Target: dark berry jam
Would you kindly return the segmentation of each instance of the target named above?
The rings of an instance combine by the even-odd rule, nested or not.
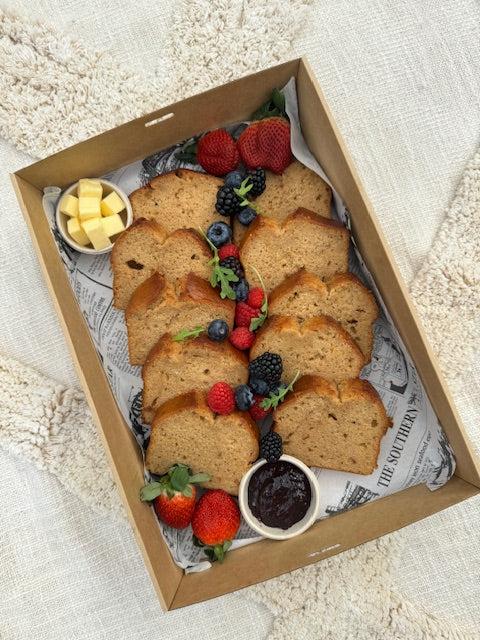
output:
[[[286,530],[296,523],[303,519],[309,508],[311,501],[311,488],[309,480],[302,470],[289,462],[280,460],[262,465],[253,473],[248,486],[248,504],[253,515],[267,526]]]

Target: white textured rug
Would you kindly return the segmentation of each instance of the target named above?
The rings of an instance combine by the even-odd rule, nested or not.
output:
[[[147,91],[145,81],[132,72],[122,69],[106,54],[97,54],[41,25],[33,25],[0,11],[0,133],[20,148],[38,157],[192,92],[273,63],[288,55],[297,27],[306,19],[309,2],[255,2],[197,1],[184,3],[174,22],[171,41],[166,50],[177,62],[167,85],[158,73],[152,75]],[[395,594],[390,571],[399,558],[400,538],[398,534],[249,590],[253,597],[263,602],[277,616],[271,638],[416,638],[476,638],[428,615]],[[118,497],[81,392],[63,388],[6,357],[0,360],[0,445],[34,462],[37,466],[53,473],[67,488],[95,508],[121,514]],[[442,363],[451,381],[461,386],[474,354],[480,331],[474,315],[480,304],[478,267],[479,157],[474,159],[465,174],[457,195],[427,261],[410,288],[436,348],[448,341],[449,350],[442,350]],[[208,45],[217,34],[217,26],[222,26],[226,57],[211,57]],[[200,61],[206,71],[200,78],[192,71]],[[460,336],[452,332],[452,327],[465,327]],[[111,88],[106,100],[105,85]]]

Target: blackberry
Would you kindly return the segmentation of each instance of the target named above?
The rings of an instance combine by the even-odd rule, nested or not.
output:
[[[239,259],[233,256],[225,258],[219,262],[220,266],[222,267],[231,269],[240,280],[244,277],[244,272],[243,268]],[[236,282],[232,284],[237,284]]]
[[[277,381],[272,384],[271,384],[269,388],[269,392],[278,395],[282,390],[286,389],[288,385],[284,383],[279,383],[281,382]]]
[[[237,386],[234,390],[236,406],[241,411],[247,411],[254,403],[254,398],[253,393],[246,383],[241,385]]]
[[[250,225],[257,216],[256,212],[252,207],[244,206],[237,214],[237,219],[242,225],[246,226]]]
[[[266,352],[249,363],[249,372],[251,377],[260,379],[266,382],[269,386],[276,383],[278,385],[282,375],[283,369],[282,359],[280,355],[270,352]]]
[[[248,195],[252,197],[256,197],[262,194],[265,189],[266,183],[266,179],[265,170],[261,168],[256,168],[247,172],[247,177],[249,177],[253,185],[252,189],[250,190]]]
[[[276,462],[281,456],[283,452],[282,439],[280,435],[273,431],[269,431],[260,439],[260,457],[265,459],[268,462]]]
[[[249,293],[249,286],[247,281],[242,277],[237,283],[231,283],[231,288],[235,291],[236,297],[236,302],[244,302],[247,300]]]
[[[258,395],[265,396],[269,395],[269,387],[268,383],[263,380],[251,376],[248,383],[253,392]]]
[[[220,187],[217,193],[216,203],[215,207],[218,213],[224,216],[232,216],[239,212],[240,208],[240,202],[238,196],[236,195],[232,186],[225,185]]]
[[[215,222],[210,225],[206,232],[207,237],[214,246],[218,248],[223,245],[231,242],[232,238],[232,231],[229,225],[223,222]]]
[[[229,333],[229,329],[228,325],[225,320],[217,319],[209,323],[207,330],[208,337],[214,341],[220,342],[226,339]]]

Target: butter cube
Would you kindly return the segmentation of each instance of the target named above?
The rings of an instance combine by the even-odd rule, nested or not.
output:
[[[101,219],[103,228],[106,234],[109,238],[123,231],[125,227],[121,218],[117,213]]]
[[[101,216],[100,203],[100,199],[96,197],[84,197],[82,195],[79,199],[79,217],[81,221]]]
[[[102,250],[112,245],[103,228],[101,218],[96,218],[84,220],[81,225],[89,240],[95,250]]]
[[[120,213],[125,207],[124,202],[116,192],[113,191],[101,201],[101,211],[102,215],[106,217],[114,215]]]
[[[60,205],[60,212],[70,217],[74,218],[78,216],[78,209],[79,203],[78,198],[70,194],[69,195],[65,195],[61,198]]]
[[[79,219],[75,217],[67,220],[67,229],[68,233],[74,241],[78,244],[82,246],[88,245],[90,241],[85,232],[80,225]]]
[[[77,194],[79,198],[84,197],[92,197],[100,199],[102,198],[103,189],[101,184],[99,180],[89,179],[80,179],[77,190]]]

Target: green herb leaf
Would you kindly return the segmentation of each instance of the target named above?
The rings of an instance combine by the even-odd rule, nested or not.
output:
[[[266,289],[262,278],[260,274],[256,268],[253,265],[252,268],[258,277],[263,290],[264,296],[264,300],[261,307],[261,315],[251,319],[250,324],[250,331],[255,331],[263,325],[266,320],[268,316],[268,299]]]
[[[300,371],[297,371],[295,376],[288,386],[286,388],[279,390],[278,394],[270,393],[269,397],[263,400],[260,405],[263,409],[268,410],[272,408],[276,408],[280,402],[282,402],[287,394],[292,391],[295,383],[298,379],[300,375]]]
[[[179,342],[183,341],[189,338],[196,338],[204,331],[204,327],[198,326],[191,330],[186,329],[182,330],[175,335],[172,339]]]
[[[285,97],[279,89],[274,89],[269,100],[253,113],[251,117],[252,120],[259,120],[275,116],[279,116],[287,118],[287,115],[285,111]]]
[[[141,488],[140,493],[140,499],[143,501],[152,501],[162,493],[166,490],[166,486],[164,482],[152,482]]]
[[[241,183],[240,187],[232,189],[237,196],[239,200],[240,206],[249,206],[255,208],[250,200],[246,197],[253,187],[253,184],[250,177],[246,177]]]
[[[216,288],[220,284],[220,297],[223,299],[227,298],[233,300],[237,299],[234,291],[230,285],[230,282],[238,282],[239,278],[231,269],[221,266],[217,248],[213,244],[208,238],[201,228],[198,229],[209,245],[213,253],[213,257],[207,264],[213,268],[210,277],[210,283],[213,288]]]
[[[175,153],[176,158],[182,161],[188,162],[193,164],[197,164],[196,152],[197,154],[197,143],[194,141],[186,144],[180,149]]]
[[[272,93],[271,100],[273,104],[280,112],[285,113],[285,97],[284,95],[279,89],[275,88]]]

